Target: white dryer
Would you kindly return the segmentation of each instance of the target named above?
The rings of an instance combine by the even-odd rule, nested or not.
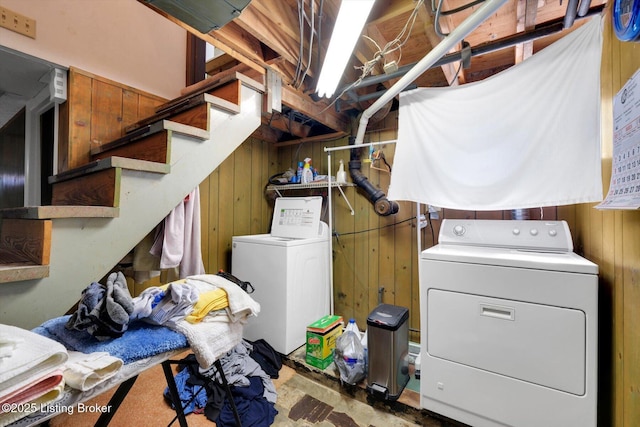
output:
[[[322,198],[318,196],[276,198],[270,234],[232,236],[232,274],[244,281],[249,281],[256,290],[250,295],[261,305],[259,316],[249,319],[244,328],[243,337],[249,340],[265,339],[277,352],[287,355],[306,343],[306,326],[330,313],[329,231],[327,224],[321,221]]]
[[[512,426],[523,427],[596,427],[597,377],[598,266],[574,253],[570,232],[565,221],[443,220],[437,245],[422,252],[420,264],[421,356],[421,407],[476,427]]]

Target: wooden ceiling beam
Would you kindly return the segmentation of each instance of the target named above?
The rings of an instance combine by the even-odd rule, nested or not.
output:
[[[286,146],[297,145],[307,142],[314,142],[329,141],[338,139],[345,136],[345,134],[341,132],[337,132],[333,133],[321,135],[318,135],[310,137],[293,140],[278,142],[276,147],[282,147]]]
[[[518,33],[528,31],[535,28],[538,4],[538,0],[518,0],[516,10],[516,30]],[[533,41],[529,41],[515,46],[515,59],[514,63],[517,64],[532,56],[533,54]]]
[[[214,58],[206,62],[205,67],[205,72],[210,75],[218,73],[224,71],[233,67],[237,65],[239,61],[236,59],[225,53]]]
[[[348,133],[350,124],[347,117],[343,114],[337,113],[333,107],[319,102],[315,102],[307,95],[299,92],[288,86],[283,86],[282,95],[282,102],[289,107],[318,122],[336,131]]]
[[[311,131],[311,127],[294,120],[291,120],[288,116],[278,113],[263,113],[262,118],[262,122],[270,127],[292,135],[301,138],[307,137]]]
[[[251,136],[255,138],[273,143],[277,143],[283,135],[283,133],[276,129],[272,128],[267,125],[263,123],[259,126],[257,130],[253,132]]]
[[[383,24],[388,21],[395,19],[403,15],[411,12],[415,7],[415,0],[386,0],[386,4],[382,4],[379,0],[375,7],[376,8],[381,8],[385,11],[381,15],[369,21],[369,24],[385,26]]]
[[[418,11],[419,17],[424,23],[423,30],[431,46],[434,47],[440,43],[443,39],[437,33],[435,29],[435,24],[430,12],[427,9],[426,2]],[[461,69],[459,73],[456,68],[461,65],[459,61],[455,63],[442,64],[441,69],[448,83],[452,86],[457,86],[465,81],[464,73]],[[445,33],[449,32],[449,26],[448,22],[440,23],[441,31]],[[458,74],[456,79],[456,73]]]
[[[255,6],[256,2],[252,2],[234,22],[248,34],[250,33],[252,37],[270,48],[280,56],[289,62],[296,64],[299,56],[299,44],[295,38],[291,36],[293,30],[287,27],[292,22],[285,22],[277,11],[283,7],[274,7],[272,15],[265,16],[260,8]],[[280,31],[274,31],[274,24],[278,30]],[[286,9],[286,3],[282,4]],[[219,31],[225,30],[226,26]]]

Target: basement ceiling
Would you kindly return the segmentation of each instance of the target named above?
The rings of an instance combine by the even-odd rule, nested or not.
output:
[[[252,0],[240,15],[219,29],[203,34],[164,12],[154,9],[225,53],[208,62],[206,68],[209,75],[237,71],[263,82],[268,69],[276,73],[282,78],[282,112],[264,115],[261,136],[276,143],[294,143],[349,134],[355,119],[388,88],[481,5],[483,0],[439,0],[427,1],[403,0],[377,0],[337,92],[331,100],[319,99],[314,95],[316,83],[341,0]],[[418,77],[410,87],[438,87],[464,84],[482,80],[519,63],[580,26],[603,10],[607,0],[508,0],[496,13],[477,27],[458,46],[434,66]],[[369,64],[370,72],[363,76],[364,63]],[[378,54],[386,45],[390,47],[383,56]],[[382,113],[388,112],[395,105],[389,105]],[[361,78],[360,84],[350,87]],[[375,116],[368,123],[375,124]],[[379,61],[371,62],[378,55]]]

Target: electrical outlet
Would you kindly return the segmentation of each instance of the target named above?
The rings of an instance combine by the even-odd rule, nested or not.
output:
[[[10,10],[4,7],[0,7],[0,27],[2,27],[18,33],[36,39],[36,21],[18,13]]]

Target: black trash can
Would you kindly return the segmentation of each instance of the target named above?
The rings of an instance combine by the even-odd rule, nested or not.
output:
[[[370,314],[367,319],[368,375],[367,391],[375,397],[386,400],[397,400],[409,380],[408,339],[408,322],[409,312],[407,308],[386,304],[380,304]]]

